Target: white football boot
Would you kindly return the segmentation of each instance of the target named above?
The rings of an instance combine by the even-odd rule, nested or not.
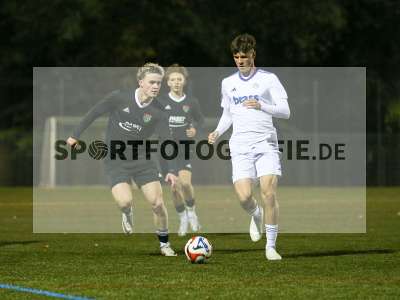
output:
[[[167,257],[173,256],[177,256],[177,254],[171,247],[169,242],[164,244],[160,247],[161,254],[164,256],[169,256]]]
[[[281,260],[282,258],[273,247],[266,247],[266,256],[267,260]]]
[[[198,217],[194,209],[187,208],[187,214],[190,226],[193,232],[197,232],[200,231],[201,227],[200,223],[199,222]]]
[[[189,223],[188,216],[186,210],[185,210],[183,215],[184,216],[180,217],[180,224],[178,230],[178,236],[185,236],[188,230]]]
[[[251,219],[249,231],[250,235],[252,241],[255,242],[259,241],[262,237],[263,231],[263,209],[264,208],[260,207],[261,213],[259,220],[255,220],[255,219],[252,215]]]
[[[132,209],[131,212],[129,214],[123,213],[122,214],[122,228],[124,233],[128,235],[129,235],[133,233],[133,214]]]

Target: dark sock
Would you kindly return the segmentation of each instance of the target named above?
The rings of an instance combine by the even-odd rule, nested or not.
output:
[[[121,208],[121,211],[125,214],[129,215],[132,211],[132,210],[131,206],[127,206],[129,207],[125,207]]]
[[[158,239],[159,239],[160,243],[168,243],[168,230],[166,229],[162,229],[164,230],[157,230],[156,232]]]
[[[249,215],[252,215],[255,211],[257,208],[257,203],[253,198],[249,198],[247,201],[241,202],[240,203],[243,209],[249,213]]]
[[[179,213],[183,212],[184,210],[185,212],[185,205],[184,204],[180,204],[180,205],[175,206],[176,211]]]
[[[187,206],[189,207],[193,207],[195,203],[195,199],[194,198],[190,198],[185,200]]]

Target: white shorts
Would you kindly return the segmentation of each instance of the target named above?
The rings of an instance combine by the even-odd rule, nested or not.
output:
[[[280,152],[265,152],[263,153],[251,152],[249,153],[239,153],[231,154],[232,168],[232,177],[233,183],[240,179],[255,179],[267,175],[276,175],[281,176]]]

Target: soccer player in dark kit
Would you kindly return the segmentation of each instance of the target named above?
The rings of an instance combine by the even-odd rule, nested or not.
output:
[[[192,152],[189,156],[189,159],[185,159],[184,145],[180,141],[185,141],[192,140],[204,126],[204,118],[200,110],[199,104],[196,98],[184,91],[188,78],[188,72],[185,67],[174,64],[167,68],[165,79],[169,88],[169,93],[158,98],[162,108],[168,114],[169,126],[174,139],[180,147],[178,154],[175,160],[178,173],[178,181],[176,185],[172,187],[173,201],[180,220],[180,225],[178,231],[178,236],[183,236],[187,233],[189,225],[194,233],[200,230],[200,226],[195,209],[195,204],[194,191],[192,183],[192,167],[191,160]],[[161,162],[162,172],[166,174],[166,165],[165,160]]]
[[[107,113],[109,118],[106,134],[106,145],[121,144],[132,146],[132,153],[126,153],[122,160],[118,152],[105,158],[105,171],[110,182],[112,194],[122,213],[122,229],[127,234],[131,234],[133,230],[133,212],[132,203],[133,199],[131,187],[132,179],[139,186],[152,208],[157,235],[160,243],[161,254],[165,256],[176,256],[175,251],[171,248],[168,238],[168,214],[164,204],[158,169],[155,161],[146,157],[144,142],[159,128],[166,128],[158,135],[166,139],[171,139],[168,123],[165,113],[160,110],[155,98],[159,93],[164,73],[163,68],[157,64],[149,63],[138,69],[137,78],[139,87],[135,90],[119,90],[110,94],[92,108],[81,121],[74,131],[72,136],[66,142],[74,148],[79,142],[79,138],[83,131],[97,118]],[[175,186],[177,179],[175,175],[175,162],[170,162],[168,171],[164,180]]]

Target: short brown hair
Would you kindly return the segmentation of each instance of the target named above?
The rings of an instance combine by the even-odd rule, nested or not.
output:
[[[165,79],[168,80],[169,80],[169,76],[173,73],[179,73],[183,75],[186,81],[189,75],[187,70],[185,67],[181,66],[178,64],[173,64],[167,68],[165,75]]]
[[[252,50],[256,51],[256,39],[251,35],[246,33],[238,35],[234,38],[231,44],[231,50],[232,54],[237,54],[235,53],[241,52],[246,53]]]

